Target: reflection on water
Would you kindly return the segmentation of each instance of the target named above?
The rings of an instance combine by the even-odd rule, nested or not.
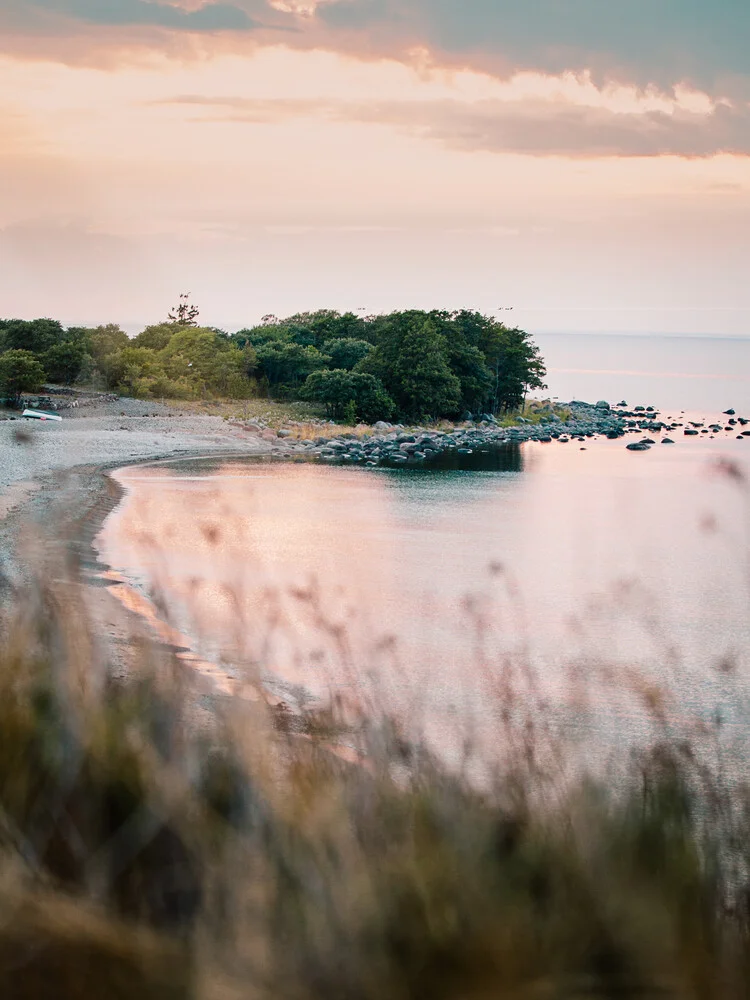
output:
[[[426,472],[522,472],[524,468],[524,452],[519,444],[505,443],[498,446],[488,445],[468,451],[456,448],[440,452],[424,466],[416,466],[415,470],[421,468]]]
[[[573,444],[530,445],[443,459],[441,468],[388,470],[245,462],[181,462],[120,471],[118,478],[130,489],[127,500],[107,523],[100,542],[104,559],[147,592],[160,588],[176,626],[198,639],[201,652],[238,673],[255,663],[284,699],[325,698],[332,690],[379,702],[426,729],[470,731],[477,740],[493,739],[492,696],[498,682],[521,663],[534,667],[553,713],[566,715],[587,697],[580,679],[591,663],[617,664],[622,679],[642,672],[678,689],[687,708],[725,701],[727,715],[738,712],[713,664],[743,654],[749,644],[745,501],[734,484],[710,471],[717,454],[707,440],[633,455],[620,442],[594,441],[582,452]],[[625,718],[635,710],[618,695],[608,699],[606,711]],[[721,442],[727,454],[742,455],[743,443]]]

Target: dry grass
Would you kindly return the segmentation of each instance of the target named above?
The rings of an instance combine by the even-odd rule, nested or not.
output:
[[[164,400],[165,404],[180,413],[219,416],[227,419],[240,420],[263,420],[270,428],[277,429],[286,426],[291,421],[305,421],[316,417],[315,408],[303,402],[280,402],[265,398],[255,398],[246,400],[212,400],[196,401]]]

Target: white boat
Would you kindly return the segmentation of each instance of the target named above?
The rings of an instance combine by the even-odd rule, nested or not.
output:
[[[25,409],[22,414],[23,417],[33,418],[45,421],[48,420],[57,421],[61,421],[63,418],[57,414],[47,412],[28,409]]]

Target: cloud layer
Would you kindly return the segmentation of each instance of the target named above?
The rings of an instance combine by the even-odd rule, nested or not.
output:
[[[200,120],[255,124],[278,123],[303,118],[395,126],[419,137],[437,140],[459,150],[536,155],[555,155],[578,158],[652,156],[706,157],[721,154],[750,155],[750,105],[732,107],[721,103],[705,114],[678,107],[671,111],[616,112],[606,108],[551,101],[497,101],[420,100],[362,102],[341,100],[210,98],[194,95],[175,97],[171,103],[205,109]]]
[[[601,79],[669,88],[684,82],[716,94],[737,84],[737,79],[750,77],[750,5],[744,0],[625,0],[615,3],[592,0],[358,0],[337,0],[318,9],[318,18],[334,30],[373,37],[394,50],[420,44],[450,60],[508,73],[526,69],[553,74],[590,69]]]
[[[139,25],[191,31],[247,31],[259,26],[243,8],[227,3],[211,2],[194,9],[184,9],[176,5],[146,0],[31,0],[29,7],[39,13],[48,12],[87,23],[109,26],[126,26]]]
[[[598,82],[614,81],[667,90],[684,83],[718,97],[750,91],[750,4],[745,0],[622,0],[619,4],[597,0],[328,0],[228,0],[224,2],[165,3],[154,0],[5,0],[0,16],[0,36],[5,52],[36,37],[70,39],[94,26],[114,32],[115,37],[96,36],[96,45],[116,41],[116,31],[140,29],[142,45],[169,47],[168,35],[178,30],[206,37],[219,33],[236,36],[237,45],[257,34],[282,35],[289,44],[305,47],[322,47],[349,54],[413,59],[415,50],[423,50],[438,63],[480,69],[507,78],[522,70],[553,74],[590,71]]]

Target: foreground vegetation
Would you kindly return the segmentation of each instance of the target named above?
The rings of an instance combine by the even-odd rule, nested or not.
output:
[[[529,390],[543,388],[544,364],[528,334],[475,312],[410,311],[367,317],[323,311],[295,315],[282,320],[267,316],[261,324],[230,335],[215,328],[197,326],[197,310],[184,298],[166,322],[148,327],[132,340],[116,325],[65,329],[56,320],[0,320],[0,391],[12,399],[37,389],[44,380],[62,384],[87,383],[137,397],[188,400],[214,398],[247,399],[258,395],[279,400],[305,400],[327,416],[351,424],[396,419],[411,422],[442,418],[457,419],[468,413],[505,413],[522,405]]]
[[[341,703],[293,716],[256,701],[213,697],[169,650],[142,640],[130,644],[129,679],[115,681],[109,650],[89,624],[73,567],[43,566],[39,584],[8,596],[0,658],[0,990],[2,998],[147,1000],[169,998],[293,998],[297,1000],[465,1000],[469,998],[672,997],[693,1000],[740,1000],[750,991],[749,797],[745,785],[721,763],[721,724],[697,728],[669,709],[666,695],[645,685],[636,692],[650,714],[652,739],[639,747],[613,785],[588,778],[566,744],[545,729],[545,711],[521,664],[506,664],[493,705],[502,752],[487,781],[469,780],[471,756],[452,770],[385,718],[358,715]],[[345,762],[335,750],[339,742],[355,749],[359,763]],[[257,684],[257,665],[247,665],[250,679]]]

